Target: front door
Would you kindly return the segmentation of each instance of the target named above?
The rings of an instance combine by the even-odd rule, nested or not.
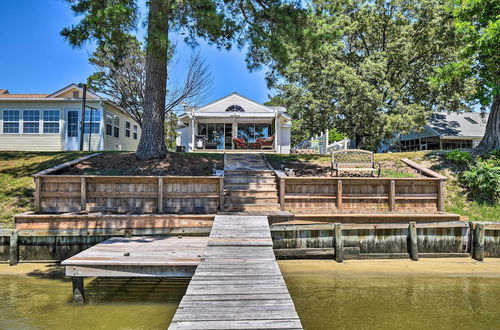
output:
[[[65,121],[66,119],[65,142],[65,150],[70,151],[75,150],[79,150],[80,138],[79,122],[80,122],[80,110],[66,110],[66,116]]]

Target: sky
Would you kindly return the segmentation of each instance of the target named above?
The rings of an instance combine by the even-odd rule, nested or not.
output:
[[[65,27],[78,22],[78,18],[74,16],[66,2],[62,0],[0,0],[0,39],[2,43],[0,50],[0,89],[7,89],[12,93],[51,93],[72,83],[84,82],[93,71],[93,67],[87,62],[92,50],[92,45],[79,49],[72,48],[59,33]],[[270,93],[265,83],[265,71],[249,72],[245,63],[245,54],[235,49],[229,51],[219,50],[202,42],[194,49],[178,41],[175,63],[172,73],[172,82],[181,84],[186,71],[186,63],[193,51],[199,51],[206,60],[213,78],[212,92],[203,103],[207,103],[236,91],[237,92],[258,102],[266,102]]]

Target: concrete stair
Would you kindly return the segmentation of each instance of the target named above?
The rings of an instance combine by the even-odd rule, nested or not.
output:
[[[258,170],[254,171],[248,170],[225,171],[224,188],[225,188],[224,207],[225,212],[269,211],[278,211],[280,208],[277,189],[276,178],[273,171],[267,170]]]

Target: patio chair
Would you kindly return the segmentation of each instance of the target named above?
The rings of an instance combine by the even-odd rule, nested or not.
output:
[[[233,142],[235,146],[235,149],[247,149],[248,147],[248,145],[246,141],[242,138],[233,138]]]
[[[267,138],[259,138],[256,143],[258,144],[260,149],[273,149],[274,135]]]

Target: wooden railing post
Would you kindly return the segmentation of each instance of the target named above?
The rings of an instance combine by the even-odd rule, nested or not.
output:
[[[342,224],[340,223],[335,223],[334,226],[334,238],[335,260],[338,262],[343,262],[344,255],[343,250],[342,226]]]
[[[219,179],[219,209],[222,213],[224,210],[224,176],[221,176]]]
[[[389,211],[394,211],[395,209],[395,180],[390,180],[388,201]]]
[[[158,194],[157,207],[158,213],[163,213],[164,207],[163,209],[164,201],[164,187],[163,189],[164,178],[160,176],[158,179]]]
[[[444,212],[444,188],[445,180],[441,179],[438,181],[437,194],[437,211],[440,212]]]
[[[283,211],[285,210],[285,202],[286,184],[285,177],[281,177],[280,179],[279,196],[280,209]]]
[[[42,211],[41,210],[41,204],[42,184],[42,177],[40,176],[36,176],[35,179],[35,191],[34,195],[35,203],[35,210],[38,212]]]
[[[18,264],[19,256],[18,238],[18,234],[17,230],[13,230],[10,236],[10,241],[9,266],[13,266]]]
[[[485,224],[481,224],[477,223],[475,227],[473,238],[473,258],[478,261],[483,261],[484,257],[484,252],[485,230]]]
[[[418,261],[418,246],[417,235],[416,222],[411,222],[409,223],[408,232],[408,237],[410,257],[412,261]]]
[[[342,180],[338,180],[337,183],[337,196],[336,201],[337,207],[340,211],[342,208],[342,193],[343,195],[342,188]]]
[[[86,183],[86,178],[82,176],[80,179],[80,197],[81,211],[86,211],[87,194]]]

